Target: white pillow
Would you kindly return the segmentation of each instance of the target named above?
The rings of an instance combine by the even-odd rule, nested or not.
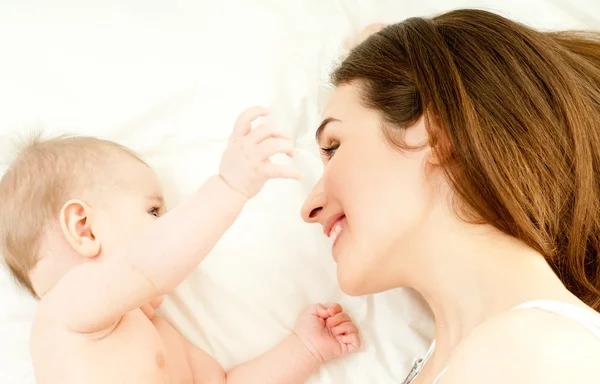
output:
[[[431,317],[421,300],[408,290],[397,290],[373,296],[348,298],[338,290],[328,242],[319,228],[300,221],[299,206],[322,171],[313,137],[323,103],[327,97],[326,78],[340,54],[341,40],[371,22],[399,20],[449,7],[448,2],[311,0],[281,1],[270,0],[214,2],[186,0],[164,3],[107,0],[94,7],[62,0],[35,5],[18,2],[0,4],[0,42],[5,60],[0,61],[0,158],[6,159],[11,151],[10,139],[25,126],[42,125],[48,134],[70,132],[100,136],[119,141],[137,151],[153,165],[165,183],[168,203],[172,206],[194,191],[206,177],[216,172],[221,153],[238,112],[253,104],[271,105],[274,119],[293,133],[299,150],[295,163],[306,175],[302,182],[273,181],[254,199],[205,261],[164,303],[163,314],[194,343],[213,355],[227,368],[260,354],[289,333],[299,312],[311,302],[341,301],[361,327],[364,344],[362,352],[325,366],[310,382],[321,383],[392,383],[402,381],[414,358],[425,352],[432,329]],[[0,275],[0,383],[34,383],[28,352],[28,334],[35,302],[15,287],[3,269]],[[539,0],[528,5],[512,1],[502,8],[527,17],[533,3],[538,24],[561,26],[594,21],[593,13],[581,14],[575,5],[560,11],[554,2]],[[491,2],[469,2],[487,7]],[[453,7],[467,2],[454,1]]]
[[[260,354],[290,332],[299,312],[312,302],[342,301],[364,330],[364,348],[361,353],[330,365],[314,378],[316,383],[396,380],[410,364],[413,354],[422,352],[430,321],[420,324],[423,312],[414,307],[408,294],[402,291],[378,297],[346,298],[338,289],[328,243],[317,226],[306,225],[299,217],[300,205],[322,170],[311,135],[324,94],[320,85],[349,27],[335,2],[319,1],[274,2],[265,0],[251,4],[241,1],[199,3],[189,0],[165,6],[142,2],[123,8],[118,1],[104,2],[94,10],[78,4],[41,4],[36,8],[18,3],[0,7],[0,37],[4,55],[12,60],[0,62],[0,104],[8,106],[0,117],[1,156],[7,166],[13,136],[29,126],[43,126],[47,134],[70,132],[94,135],[116,140],[141,153],[155,168],[165,183],[168,202],[171,206],[196,189],[205,178],[216,172],[221,153],[238,112],[251,105],[261,104],[273,107],[273,118],[298,138],[299,153],[295,162],[307,176],[302,182],[270,181],[261,195],[249,203],[243,214],[202,265],[164,304],[163,313],[193,342],[215,356],[227,368]],[[3,342],[0,346],[0,382],[34,383],[28,352],[28,334],[35,302],[16,288],[2,270],[0,330]],[[410,320],[401,314],[387,316],[392,309],[385,301],[393,297],[399,313],[410,307],[415,327],[422,327],[421,334],[412,332]]]

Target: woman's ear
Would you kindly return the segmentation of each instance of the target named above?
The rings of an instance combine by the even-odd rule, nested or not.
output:
[[[442,165],[443,161],[443,157],[442,159],[443,154],[441,153],[440,152],[438,148],[433,148],[429,146],[428,146],[426,150],[427,150],[426,159],[427,159],[427,163],[432,166],[438,166]]]
[[[424,126],[426,130],[427,151],[426,156],[427,161],[430,166],[438,166],[447,164],[451,159],[452,151],[450,141],[445,132],[445,131],[440,128],[441,126],[435,116],[429,114],[425,116],[425,122]]]
[[[92,228],[93,216],[92,210],[85,202],[78,200],[69,200],[63,207],[60,212],[60,224],[62,232],[66,239],[75,251],[81,256],[88,258],[95,258],[100,252],[100,242],[95,236]]]

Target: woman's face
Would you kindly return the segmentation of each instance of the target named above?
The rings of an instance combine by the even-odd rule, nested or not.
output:
[[[425,173],[430,151],[429,145],[415,151],[401,151],[392,147],[385,138],[382,129],[382,119],[377,111],[363,107],[360,102],[358,85],[342,85],[336,89],[324,111],[324,120],[317,134],[317,140],[321,148],[324,173],[307,198],[302,209],[303,219],[308,222],[322,224],[325,234],[332,239],[332,255],[338,266],[338,278],[341,289],[349,295],[359,295],[379,292],[402,285],[402,274],[418,257],[423,241],[423,231],[437,194],[431,186],[431,172]],[[403,139],[406,144],[416,146],[427,143],[427,133],[422,118],[418,123],[404,131]]]

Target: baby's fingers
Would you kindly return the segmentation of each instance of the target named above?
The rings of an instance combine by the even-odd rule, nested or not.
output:
[[[323,319],[325,319],[329,317],[329,315],[326,307],[321,304],[315,304],[314,309],[314,313],[319,317]]]
[[[332,316],[333,316],[341,312],[342,312],[343,309],[341,305],[337,303],[333,303],[328,306],[328,311],[331,317]]]
[[[267,163],[262,166],[262,170],[265,176],[270,179],[274,178],[278,178],[293,179],[300,180],[302,177],[301,173],[294,167],[290,165],[277,164],[273,163]]]
[[[234,125],[233,137],[234,136],[242,137],[248,134],[251,130],[251,123],[259,117],[268,115],[269,111],[267,108],[257,106],[244,110],[238,117]]]
[[[290,139],[291,141],[291,136],[284,132],[274,125],[267,123],[268,124],[261,125],[250,132],[247,137],[250,143],[254,143],[257,144],[269,138],[275,138]]]
[[[334,327],[342,323],[347,322],[351,322],[350,316],[345,313],[341,312],[327,319],[327,323],[330,327]]]
[[[332,326],[331,331],[336,335],[342,335],[355,334],[359,333],[357,328],[353,323],[349,322],[345,322],[333,327]]]
[[[269,159],[272,156],[279,153],[284,153],[292,158],[294,155],[294,147],[292,141],[284,139],[278,138],[270,138],[260,143],[258,147],[259,159],[261,161]]]
[[[361,343],[360,336],[356,333],[349,333],[351,334],[342,335],[339,340],[343,343],[347,345],[348,351],[349,353],[354,352],[360,349]]]

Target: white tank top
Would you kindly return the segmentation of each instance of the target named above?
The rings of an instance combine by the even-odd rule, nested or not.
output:
[[[524,303],[512,309],[514,310],[525,309],[534,309],[541,310],[559,315],[567,318],[579,324],[588,330],[600,340],[600,314],[592,312],[571,304],[557,301],[543,300],[537,300]],[[402,384],[411,384],[416,378],[435,350],[435,340],[434,340],[425,357],[416,361],[408,375]],[[433,381],[432,384],[437,384],[442,377],[447,372],[445,367]]]

